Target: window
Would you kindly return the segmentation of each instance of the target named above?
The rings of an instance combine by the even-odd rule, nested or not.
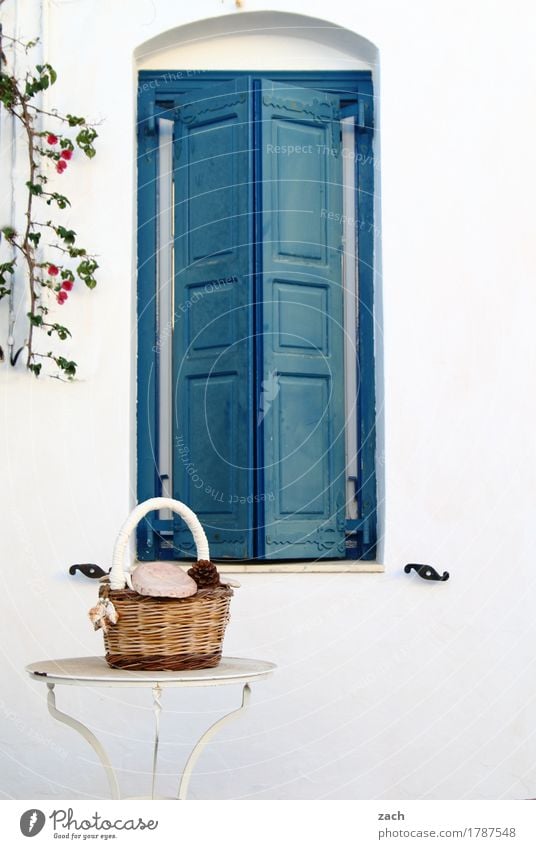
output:
[[[185,502],[200,515],[215,559],[258,560],[375,559],[376,505],[372,297],[373,293],[373,230],[372,86],[369,72],[275,73],[145,72],[140,73],[138,129],[138,499],[166,493]],[[186,558],[194,555],[193,542],[180,520],[165,514],[144,521],[137,532],[139,558]]]

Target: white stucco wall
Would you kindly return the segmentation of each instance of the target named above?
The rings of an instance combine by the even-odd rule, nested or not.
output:
[[[380,438],[384,506],[383,575],[246,575],[234,601],[226,653],[275,660],[280,667],[276,677],[255,687],[251,711],[213,743],[201,760],[191,791],[199,798],[523,798],[536,795],[536,736],[534,732],[534,506],[536,485],[533,376],[536,243],[533,236],[534,44],[536,22],[526,3],[396,0],[266,3],[201,0],[192,6],[169,0],[55,2],[45,4],[43,19],[45,57],[60,73],[53,104],[103,119],[96,161],[70,169],[61,178],[74,208],[65,218],[100,255],[99,288],[69,300],[68,317],[82,380],[71,386],[0,366],[1,559],[4,583],[0,748],[5,798],[88,797],[106,794],[106,783],[84,742],[46,716],[43,689],[24,678],[23,664],[42,658],[101,653],[101,636],[90,631],[86,617],[96,586],[66,576],[70,562],[109,563],[115,532],[134,499],[135,296],[135,61],[160,62],[142,46],[161,34],[198,19],[228,15],[253,32],[255,54],[267,26],[253,11],[303,14],[348,28],[379,47],[381,71],[381,221],[382,255],[379,398],[383,414]],[[152,720],[147,695],[68,689],[59,691],[58,704],[100,730],[130,794],[140,793],[141,772],[150,769]],[[173,793],[178,765],[193,735],[240,695],[226,690],[165,693],[161,793]],[[41,28],[38,2],[21,0],[15,22],[12,0],[2,6],[4,21],[29,38]],[[453,576],[447,584],[427,584],[401,571],[407,561],[430,562]],[[2,122],[2,187],[11,153],[8,122]],[[320,49],[314,29],[302,47],[306,68]],[[332,44],[318,61],[323,68],[341,60],[344,51]],[[193,68],[204,53],[190,40],[185,55]],[[1,224],[9,220],[10,192],[1,192]],[[157,42],[173,55],[175,34]],[[223,45],[215,43],[212,67],[218,67]],[[1,308],[0,335],[5,348],[6,314]],[[294,51],[288,66],[301,67]]]

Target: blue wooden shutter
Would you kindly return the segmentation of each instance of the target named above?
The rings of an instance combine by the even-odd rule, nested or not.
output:
[[[160,494],[159,487],[158,461],[155,450],[158,440],[157,422],[154,414],[157,404],[157,389],[155,377],[155,355],[154,350],[157,333],[155,301],[156,278],[157,236],[155,223],[157,219],[158,139],[154,118],[154,105],[145,98],[140,98],[138,130],[138,304],[137,302],[139,353],[139,371],[137,405],[137,454],[138,500],[142,501]],[[143,559],[156,559],[159,543],[150,515],[141,520],[136,530],[138,556]]]
[[[259,93],[259,158],[261,169],[258,260],[259,266],[258,285],[262,302],[262,383],[259,389],[258,427],[261,433],[260,465],[264,476],[263,492],[264,524],[258,537],[266,559],[345,557],[345,466],[343,340],[343,298],[341,269],[342,209],[342,181],[339,98],[311,90],[263,80]]]
[[[252,350],[252,215],[250,91],[247,77],[236,81],[203,89],[180,104],[175,119],[174,154],[175,213],[174,222],[175,269],[173,354],[174,390],[174,494],[198,514],[209,539],[212,554],[216,557],[246,558],[252,556],[253,499]],[[183,553],[194,554],[191,536],[180,520],[174,525],[174,543]]]

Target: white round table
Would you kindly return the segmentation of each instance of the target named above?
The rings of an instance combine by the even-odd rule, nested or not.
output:
[[[240,707],[215,722],[200,738],[190,753],[180,779],[177,798],[185,800],[194,766],[205,745],[222,726],[245,710],[250,700],[250,682],[268,677],[276,669],[275,664],[264,661],[236,658],[223,658],[218,666],[210,669],[175,672],[133,671],[110,668],[103,657],[82,657],[41,661],[27,665],[26,670],[33,679],[47,684],[47,699],[48,709],[52,717],[78,731],[94,749],[105,771],[109,783],[111,798],[121,799],[117,777],[106,752],[96,736],[80,721],[57,709],[55,695],[55,686],[61,685],[101,687],[143,687],[152,689],[155,729],[153,755],[151,797],[141,797],[155,799],[155,788],[159,738],[159,721],[162,708],[161,697],[164,687],[204,687],[242,684],[242,699]]]

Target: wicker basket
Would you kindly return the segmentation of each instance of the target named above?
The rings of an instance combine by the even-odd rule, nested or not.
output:
[[[213,589],[200,589],[195,595],[185,598],[160,598],[140,595],[131,588],[130,573],[123,570],[124,555],[130,535],[141,519],[152,510],[168,508],[182,517],[192,532],[196,546],[198,560],[210,560],[207,538],[195,513],[179,501],[166,498],[153,498],[137,506],[121,528],[114,549],[113,564],[108,581],[102,584],[99,595],[112,601],[118,615],[117,624],[109,626],[104,633],[107,663],[112,667],[135,670],[190,670],[214,667],[220,662],[224,635],[229,616],[230,599],[234,592],[228,585],[221,585]]]

